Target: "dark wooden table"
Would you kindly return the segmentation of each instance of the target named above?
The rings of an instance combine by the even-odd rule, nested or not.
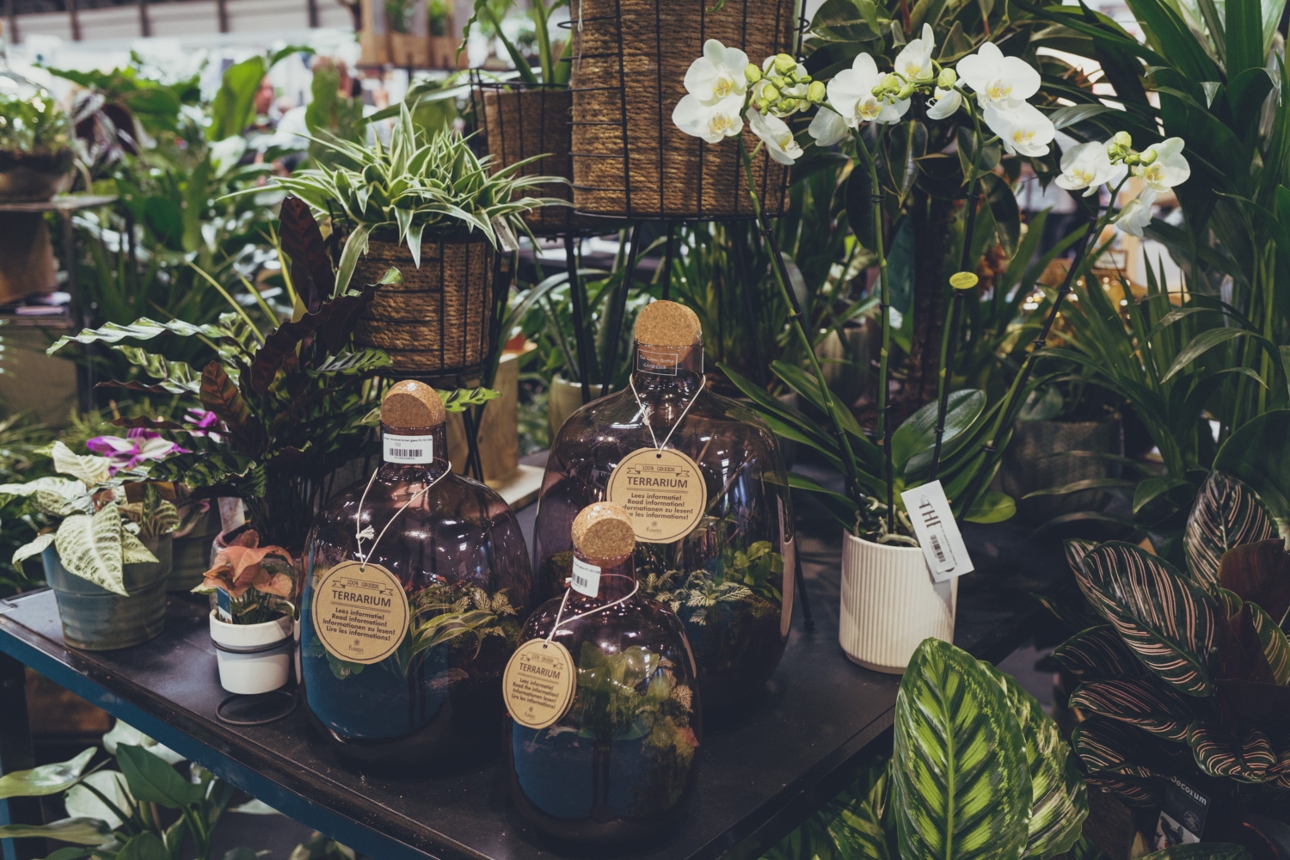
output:
[[[0,768],[11,770],[24,764],[20,733],[25,722],[21,683],[3,684],[23,663],[126,721],[285,814],[379,860],[483,858],[530,860],[574,855],[545,842],[519,818],[510,804],[500,755],[467,771],[416,778],[377,778],[357,775],[340,763],[310,727],[302,709],[275,724],[237,728],[217,721],[214,710],[227,695],[219,688],[204,606],[172,599],[164,635],[148,644],[112,653],[76,652],[63,644],[53,593],[44,591],[0,603],[0,647],[11,670],[0,673]],[[632,847],[628,856],[649,860],[758,857],[847,784],[888,745],[898,677],[878,674],[849,663],[837,643],[840,536],[832,523],[804,504],[799,512],[799,536],[815,629],[806,631],[798,611],[784,658],[763,696],[732,722],[707,727],[699,782],[690,817],[664,843]],[[961,584],[955,642],[981,658],[998,662],[1030,636],[1039,613],[1028,593],[1048,587],[1064,567],[1057,541],[1036,545],[1010,526],[971,528],[967,536],[977,570]],[[531,534],[533,508],[519,514]]]

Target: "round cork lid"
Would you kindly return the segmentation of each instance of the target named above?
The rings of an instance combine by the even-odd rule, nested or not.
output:
[[[701,340],[701,324],[695,312],[683,305],[665,300],[659,300],[648,305],[640,312],[635,325],[635,339],[639,343],[655,346],[680,348],[692,346]]]
[[[583,509],[575,519],[572,528],[573,546],[587,558],[603,559],[622,558],[635,550],[635,533],[627,511],[619,505],[609,502],[597,502]]]
[[[432,387],[418,381],[408,380],[397,383],[391,387],[382,400],[381,409],[381,423],[391,427],[411,429],[439,427],[446,421],[446,411],[438,394]]]

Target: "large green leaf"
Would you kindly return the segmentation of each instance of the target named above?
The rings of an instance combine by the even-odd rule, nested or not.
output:
[[[116,856],[116,860],[171,860],[169,851],[161,838],[152,832],[143,832],[129,839]]]
[[[1215,638],[1216,605],[1211,597],[1163,560],[1131,544],[1120,542],[1107,542],[1087,552],[1080,561],[1075,580],[1092,605],[1117,631],[1128,646],[1151,671],[1184,693],[1195,696],[1209,696],[1213,690],[1207,661]]]
[[[1001,686],[975,659],[950,644],[928,638],[918,647],[902,679],[896,703],[894,752],[892,761],[893,805],[902,857],[934,857],[961,860],[973,858],[1017,858],[1027,840],[1032,791],[1022,731]]]
[[[982,662],[981,667],[995,678],[1005,692],[1010,710],[1020,724],[1031,781],[1032,793],[1027,842],[1021,856],[1047,858],[1066,852],[1079,838],[1084,820],[1088,814],[1087,794],[1084,780],[1057,723],[1044,712],[1039,702],[1010,676]]]
[[[1256,417],[1232,433],[1215,457],[1213,468],[1245,483],[1257,494],[1260,501],[1276,521],[1281,538],[1290,541],[1290,410],[1275,410]]]
[[[1202,486],[1188,519],[1183,543],[1189,571],[1193,579],[1211,591],[1218,585],[1220,561],[1227,550],[1240,545],[1268,539],[1276,536],[1276,526],[1252,490],[1243,483],[1218,471],[1212,471]]]
[[[0,839],[11,838],[45,838],[80,845],[99,845],[109,840],[111,833],[106,823],[96,819],[80,818],[64,818],[46,825],[35,825],[13,824],[0,826]]]
[[[267,70],[264,57],[258,55],[231,66],[225,70],[220,87],[211,105],[211,123],[206,132],[207,140],[218,141],[231,137],[241,136],[254,118],[254,100],[256,92]]]
[[[0,800],[12,797],[31,797],[51,795],[63,792],[72,786],[80,777],[84,769],[95,753],[95,748],[91,747],[83,751],[74,758],[68,761],[40,766],[32,769],[13,772],[0,777]]]
[[[1155,678],[1137,679],[1111,679],[1083,684],[1069,698],[1069,707],[1083,710],[1132,725],[1175,742],[1186,741],[1188,729],[1193,720],[1192,708],[1187,698]]]
[[[124,584],[122,544],[122,519],[115,503],[106,505],[93,515],[78,514],[65,518],[56,531],[54,546],[65,569],[70,573],[119,595],[129,596]]]
[[[200,378],[190,366],[182,362],[173,362],[161,356],[148,352],[142,348],[126,344],[117,344],[111,348],[123,355],[130,364],[140,367],[147,376],[160,381],[157,387],[170,394],[180,394],[197,395],[200,389]]]
[[[863,779],[853,787],[838,813],[827,826],[829,835],[842,858],[861,857],[871,860],[900,860],[892,815],[890,791],[891,783],[889,760],[883,760],[871,768]]]
[[[205,792],[204,786],[191,783],[182,777],[171,765],[142,747],[122,744],[118,746],[116,756],[122,772],[125,776],[131,793],[137,801],[148,803],[157,803],[172,809],[200,802]]]
[[[110,322],[97,329],[85,329],[76,335],[63,336],[46,351],[52,354],[68,343],[75,342],[85,344],[92,344],[102,342],[112,344],[128,338],[138,340],[149,340],[168,333],[183,337],[203,336],[221,338],[225,336],[225,332],[217,326],[204,325],[198,326],[178,320],[163,323],[146,318],[141,318],[126,326]]]
[[[893,464],[896,474],[904,474],[906,465],[919,453],[932,448],[935,442],[935,431],[939,406],[939,402],[931,402],[919,409],[894,430],[891,441]],[[949,396],[945,422],[943,444],[968,429],[986,407],[986,397],[983,391],[971,389],[951,392]]]

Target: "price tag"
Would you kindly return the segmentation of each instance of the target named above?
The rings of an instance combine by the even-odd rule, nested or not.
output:
[[[901,493],[902,497],[934,582],[941,583],[970,572],[974,569],[940,481],[935,481]]]
[[[950,285],[957,290],[966,290],[975,287],[979,282],[978,276],[971,272],[961,271],[952,275],[949,280]]]
[[[574,556],[573,560],[571,582],[573,590],[588,597],[598,597],[599,584],[601,573],[601,568]]]
[[[384,462],[400,464],[430,464],[434,461],[433,436],[414,436],[383,433],[382,438]]]

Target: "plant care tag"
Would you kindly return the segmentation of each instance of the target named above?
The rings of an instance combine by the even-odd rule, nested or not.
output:
[[[572,566],[571,585],[574,591],[589,597],[594,597],[598,596],[601,568],[574,556]]]
[[[646,543],[668,544],[681,540],[697,526],[707,505],[707,489],[702,473],[694,460],[678,450],[646,448],[629,453],[610,474],[605,499],[624,508],[630,516],[637,540]]]
[[[328,652],[340,660],[366,665],[378,663],[395,653],[408,633],[410,613],[407,597],[400,580],[381,565],[348,561],[337,565],[323,575],[313,594],[311,618],[314,631]]]
[[[922,549],[933,580],[939,584],[972,571],[973,566],[942,486],[939,480],[901,493],[917,539]]]
[[[950,285],[957,290],[966,290],[971,289],[979,283],[979,277],[974,273],[966,271],[959,271],[952,275],[949,280]]]
[[[233,623],[232,606],[232,599],[230,594],[222,588],[217,588],[215,592],[217,615],[220,620],[229,623]]]
[[[404,464],[430,464],[434,461],[433,436],[416,436],[382,433],[383,461],[387,463]]]
[[[522,643],[506,665],[503,678],[503,696],[508,713],[515,722],[530,729],[543,729],[558,721],[568,710],[574,698],[576,669],[569,651],[561,643],[539,638]]]
[[[1163,849],[1180,844],[1199,843],[1202,837],[1210,803],[1209,798],[1175,777],[1169,776],[1166,781],[1164,801],[1159,816],[1153,849]]]
[[[512,253],[519,249],[519,243],[509,222],[505,218],[497,217],[491,221],[497,240],[497,249],[504,253]]]

